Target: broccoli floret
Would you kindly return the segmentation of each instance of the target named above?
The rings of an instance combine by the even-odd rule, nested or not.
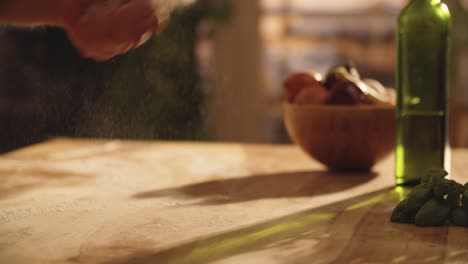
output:
[[[462,202],[462,206],[468,213],[468,191],[465,191],[462,195],[461,204]]]
[[[461,196],[464,191],[464,189],[463,185],[452,180],[446,180],[446,184],[448,185],[448,191],[447,198],[446,200],[450,203],[452,207],[456,207],[460,205],[460,200]]]
[[[457,226],[468,227],[468,212],[464,210],[464,209],[460,207],[455,207],[457,208],[453,209],[450,215],[450,221],[453,225]]]
[[[406,207],[409,212],[416,212],[428,201],[432,198],[432,189],[419,187],[420,188],[417,188],[408,195],[407,199],[407,203]]]
[[[460,226],[464,226],[468,227],[468,183],[463,185],[453,180],[445,179],[448,174],[444,169],[431,169],[422,179],[420,184],[408,195],[407,199],[402,201],[397,205],[392,214],[391,221],[398,223],[414,223],[418,226],[442,226],[450,221],[453,225]]]
[[[407,209],[407,200],[403,200],[397,205],[393,211],[391,218],[391,222],[398,223],[405,223],[409,224],[414,223],[414,219],[415,213],[411,214]]]
[[[433,192],[435,197],[442,200],[445,200],[446,196],[448,195],[450,186],[449,187],[448,180],[445,179],[440,177],[435,176],[431,178],[431,182],[433,186]]]
[[[441,168],[431,168],[433,169],[429,169],[426,175],[430,177],[436,176],[442,178],[446,178],[449,174],[445,169]]]
[[[450,205],[446,201],[438,199],[433,198],[424,204],[421,208],[416,215],[415,220],[415,224],[418,226],[440,226],[444,225],[450,213],[451,209]]]

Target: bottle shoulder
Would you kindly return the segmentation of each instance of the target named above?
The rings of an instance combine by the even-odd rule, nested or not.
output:
[[[411,31],[415,30],[420,31],[449,31],[451,26],[451,17],[450,12],[448,8],[445,4],[441,3],[435,4],[426,4],[424,5],[413,2],[407,6],[403,9],[398,18],[398,26],[399,30],[407,30]]]

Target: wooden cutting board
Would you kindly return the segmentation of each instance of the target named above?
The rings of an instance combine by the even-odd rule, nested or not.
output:
[[[329,173],[294,146],[149,142],[134,142],[58,139],[11,153],[0,157],[0,263],[229,263],[468,263],[468,229],[451,227],[423,228],[389,223],[389,215],[397,202],[408,190],[394,187],[392,156],[379,164],[372,173],[350,175]],[[453,177],[464,182],[468,181],[468,150],[454,151]]]

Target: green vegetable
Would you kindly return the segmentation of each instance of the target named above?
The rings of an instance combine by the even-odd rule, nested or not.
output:
[[[450,213],[451,209],[450,205],[446,201],[434,198],[427,202],[423,205],[416,215],[415,220],[415,224],[418,226],[422,226],[426,227],[433,226],[441,226],[445,224],[448,217]]]
[[[450,221],[453,225],[458,226],[468,227],[468,212],[463,209],[464,208],[458,207],[454,209],[453,209],[450,215]]]
[[[466,193],[463,193],[461,201],[462,203],[463,208],[468,212],[468,192],[464,192]]]
[[[464,186],[459,183],[455,181],[451,180],[446,180],[446,183],[448,187],[448,191],[447,198],[446,200],[450,203],[452,207],[456,207],[460,205],[460,198],[462,194],[464,191]]]
[[[428,178],[427,179],[427,174],[426,176],[422,178],[421,183],[419,185],[415,186],[415,189],[421,189],[419,188],[428,189],[432,189],[433,185],[432,176]]]
[[[435,168],[429,170],[426,174],[426,175],[421,178],[421,184],[417,186],[429,188],[432,188],[437,185],[441,185],[444,181],[444,179],[448,176],[448,172],[443,169]]]
[[[441,168],[432,168],[428,170],[427,175],[431,177],[435,176],[443,178],[447,177],[449,174],[445,169]]]
[[[468,183],[463,185],[453,180],[445,179],[448,174],[444,169],[430,169],[422,179],[420,184],[408,195],[407,199],[400,202],[393,211],[391,218],[391,222],[402,223],[414,223],[418,226],[441,226],[450,221],[453,225],[460,226],[464,226],[468,227]]]
[[[396,207],[393,211],[391,218],[391,222],[398,223],[405,223],[409,224],[414,223],[414,212],[412,215],[407,209],[407,200],[402,200]]]
[[[417,188],[412,192],[408,195],[406,208],[407,207],[408,212],[416,212],[428,201],[432,198],[432,190],[433,189],[420,187],[421,188]]]
[[[422,177],[421,182],[429,181],[432,177],[437,177],[444,178],[448,176],[448,172],[444,169],[440,168],[432,168],[427,171],[426,175]]]
[[[443,178],[437,177],[432,177],[431,180],[431,182],[433,186],[433,190],[435,197],[439,198],[440,199],[445,199],[448,194],[449,190],[449,186],[447,182],[448,181]]]

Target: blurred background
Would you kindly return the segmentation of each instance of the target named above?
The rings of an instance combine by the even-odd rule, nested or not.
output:
[[[283,126],[281,109],[282,81],[292,72],[311,69],[324,74],[333,65],[353,61],[363,76],[377,79],[387,86],[394,86],[395,56],[395,28],[398,14],[408,0],[217,0],[199,0],[190,7],[175,11],[167,29],[137,50],[103,63],[80,58],[62,30],[54,28],[0,28],[0,153],[59,136],[144,140],[185,140],[282,143],[290,142]],[[454,147],[468,147],[468,52],[468,0],[445,0],[451,9],[454,23],[451,56],[451,132],[451,141]]]

